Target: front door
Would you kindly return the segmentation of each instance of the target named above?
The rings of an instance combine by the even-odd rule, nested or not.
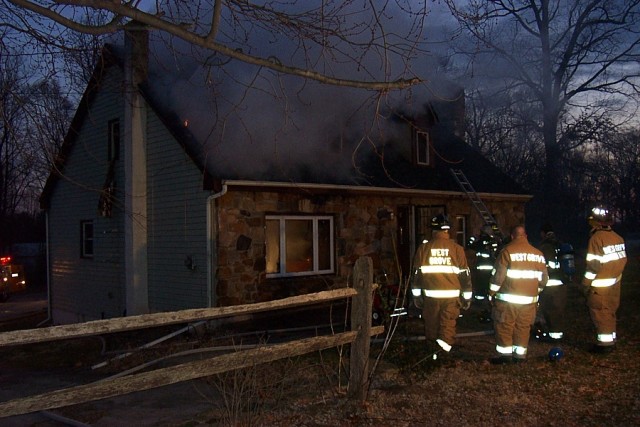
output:
[[[423,205],[419,206],[409,205],[398,206],[398,227],[397,234],[399,261],[402,271],[403,281],[407,279],[411,275],[413,257],[418,246],[423,242],[431,238],[430,222],[433,217],[441,213],[446,213],[446,207],[443,205]]]

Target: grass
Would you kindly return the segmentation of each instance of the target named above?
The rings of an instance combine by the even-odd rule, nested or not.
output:
[[[621,305],[618,314],[618,344],[614,353],[606,356],[593,355],[587,351],[595,335],[584,300],[577,289],[571,289],[567,311],[569,322],[566,339],[561,346],[565,355],[559,362],[549,362],[547,355],[552,345],[531,340],[527,363],[494,367],[486,361],[494,354],[494,336],[481,334],[459,338],[456,346],[458,357],[446,363],[432,363],[425,359],[425,342],[418,339],[422,332],[421,320],[413,318],[403,318],[373,375],[367,402],[352,402],[347,399],[345,374],[348,370],[348,346],[263,365],[210,378],[192,386],[194,399],[208,399],[211,409],[197,420],[187,419],[183,425],[235,425],[310,426],[332,425],[347,426],[375,425],[414,426],[491,426],[503,424],[511,426],[623,426],[640,425],[640,274],[637,259],[632,259],[623,277]],[[105,343],[95,338],[3,349],[0,353],[3,369],[18,366],[22,369],[41,370],[61,368],[82,370],[97,362],[105,349]],[[481,307],[476,305],[460,319],[458,332],[462,334],[490,330],[492,325],[480,321]],[[83,420],[83,406],[89,414],[91,404],[67,409],[78,420]],[[381,345],[373,344],[372,357],[377,357]],[[127,336],[115,337],[125,343]],[[142,343],[150,340],[138,337]],[[140,360],[132,358],[130,364]]]

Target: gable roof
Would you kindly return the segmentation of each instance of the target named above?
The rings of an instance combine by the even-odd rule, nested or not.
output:
[[[102,79],[109,68],[113,66],[123,66],[119,57],[113,53],[109,46],[104,47],[79,103],[68,129],[60,149],[55,158],[51,171],[43,188],[40,198],[40,207],[44,209],[48,208],[51,195],[56,183],[62,176],[65,164],[68,156],[78,136],[78,131],[89,112],[90,106],[100,88]]]
[[[367,189],[415,191],[460,192],[461,190],[450,169],[461,169],[478,192],[519,196],[528,196],[527,192],[478,152],[454,134],[449,126],[436,122],[430,130],[431,155],[435,157],[432,167],[415,166],[411,153],[410,141],[391,137],[351,152],[335,150],[329,142],[326,147],[316,147],[324,153],[331,154],[325,162],[313,155],[293,161],[274,162],[269,167],[236,169],[220,166],[220,162],[212,161],[204,142],[200,141],[178,112],[147,82],[137,87],[150,107],[201,171],[205,190],[219,191],[223,182],[229,181],[265,183],[286,183],[300,186],[327,185]],[[124,67],[124,62],[112,47],[106,45],[80,102],[52,171],[46,183],[40,199],[41,208],[47,209],[54,186],[62,174],[67,156],[78,136],[77,132],[91,107],[91,103],[100,87],[101,79],[111,66]],[[238,157],[229,163],[239,162],[255,157],[256,153],[238,152]],[[427,110],[437,118],[438,114],[431,106]],[[406,120],[396,115],[396,125]],[[263,163],[273,159],[262,158]]]

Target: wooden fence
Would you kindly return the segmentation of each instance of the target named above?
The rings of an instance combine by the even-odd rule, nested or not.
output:
[[[155,388],[304,354],[351,343],[350,360],[350,375],[347,394],[352,399],[365,400],[368,388],[369,353],[370,337],[384,332],[384,326],[371,327],[372,314],[373,272],[371,258],[364,257],[355,262],[353,287],[298,296],[267,302],[226,307],[194,309],[87,322],[81,324],[54,326],[40,329],[22,330],[0,333],[0,347],[46,342],[206,320],[321,303],[346,298],[352,298],[351,330],[343,333],[303,339],[286,343],[255,348],[179,365],[57,390],[50,392],[0,403],[0,418],[73,405]]]

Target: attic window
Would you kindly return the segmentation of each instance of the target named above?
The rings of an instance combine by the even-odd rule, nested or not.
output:
[[[430,158],[429,135],[427,132],[420,131],[416,131],[415,136],[415,148],[414,146],[415,154],[416,164],[424,166],[431,166]]]
[[[334,273],[333,237],[334,236],[333,217],[329,216],[303,216],[290,215],[286,216],[266,216],[265,226],[266,256],[266,278]]]

